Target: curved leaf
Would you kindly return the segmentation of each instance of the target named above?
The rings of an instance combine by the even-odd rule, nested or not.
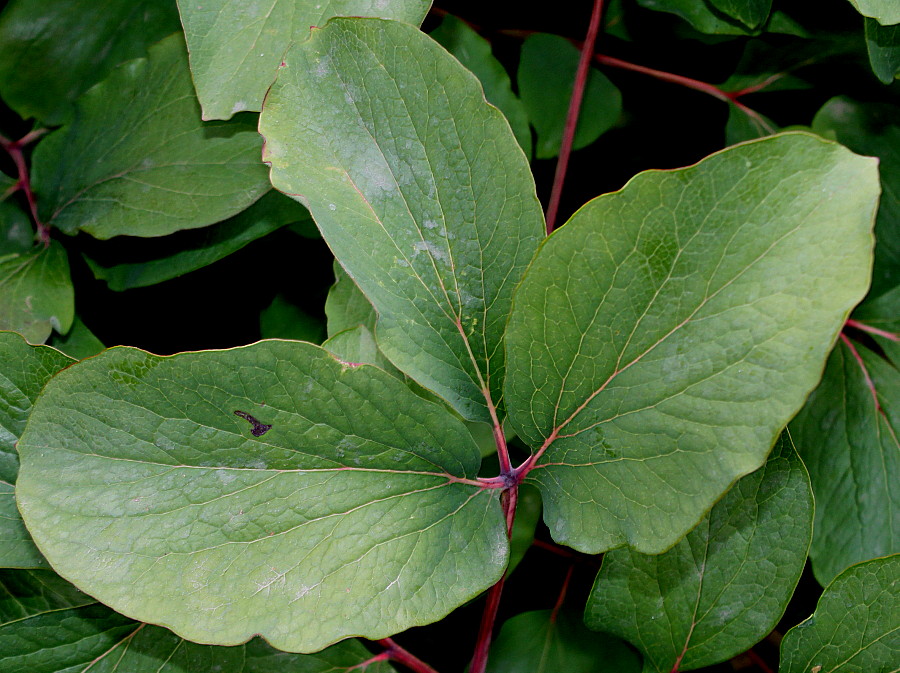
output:
[[[486,104],[478,81],[441,47],[410,25],[373,19],[335,19],[290,52],[268,96],[259,127],[266,140],[264,159],[272,164],[272,184],[306,204],[336,257],[379,313],[375,336],[382,351],[397,367],[440,396],[468,420],[491,422],[489,405],[499,406],[504,368],[502,338],[512,294],[543,233],[543,219],[526,160],[500,111]]]
[[[772,0],[710,0],[710,4],[718,10],[739,21],[747,27],[752,29],[756,28],[765,22],[771,10]]]
[[[644,553],[662,553],[684,535],[735,479],[761,466],[779,433],[817,382],[829,350],[850,310],[865,293],[871,268],[872,222],[879,192],[876,163],[809,134],[791,133],[733,147],[682,170],[642,172],[621,191],[592,200],[543,244],[517,293],[507,333],[509,365],[506,398],[513,430],[541,456],[529,476],[543,491],[545,519],[556,540],[592,554],[627,544]]]
[[[291,44],[304,41],[308,36],[311,27],[320,26],[333,16],[368,16],[397,19],[418,25],[424,18],[431,4],[430,0],[271,0],[249,3],[244,0],[177,0],[191,57],[191,69],[205,119],[227,119],[241,111],[260,111],[266,92],[274,79],[283,55]]]
[[[724,661],[750,648],[770,632],[781,617],[802,573],[812,534],[813,497],[806,470],[785,433],[764,467],[741,479],[691,532],[672,549],[659,556],[646,556],[630,550],[614,550],[605,555],[586,609],[585,620],[589,627],[610,632],[629,640],[644,652],[644,672],[665,673],[675,670],[691,670]]]
[[[894,673],[897,669],[898,655],[900,651],[900,627],[896,616],[900,613],[900,554],[852,566],[839,575],[825,590],[819,601],[815,612],[810,618],[788,631],[781,643],[781,665],[778,670],[784,673]]]
[[[183,36],[176,33],[150,48],[148,57],[131,61],[112,72],[108,78],[78,98],[72,122],[39,143],[33,157],[33,180],[43,220],[51,226],[70,234],[80,230],[102,239],[118,235],[157,236],[216,223],[247,208],[269,189],[265,168],[259,161],[261,141],[253,126],[245,122],[205,124],[200,121],[199,106],[193,92]]]
[[[24,118],[37,117],[44,125],[55,126],[67,121],[72,112],[72,102],[85,91],[108,75],[116,65],[132,58],[144,56],[149,45],[181,28],[174,2],[154,0],[130,0],[107,2],[92,0],[12,0],[0,16],[0,94],[5,102]]]
[[[0,257],[0,329],[18,332],[31,343],[40,344],[47,340],[53,331],[64,333],[68,331],[74,319],[74,291],[70,275],[67,253],[59,242],[53,240],[48,247],[41,245],[34,246],[24,252],[8,254]]]
[[[18,506],[40,549],[59,573],[113,608],[135,618],[164,625],[192,641],[236,645],[259,633],[281,650],[314,651],[352,634],[377,639],[439,618],[493,584],[502,574],[508,555],[504,521],[495,495],[474,481],[481,458],[466,428],[444,409],[413,394],[402,382],[373,366],[347,367],[320,348],[300,342],[269,341],[238,349],[157,357],[135,349],[115,348],[73,366],[50,381],[39,399],[18,449],[23,462],[17,488]]]
[[[900,25],[883,26],[874,19],[866,18],[865,23],[865,38],[871,66],[873,71],[880,81],[885,84],[890,84],[896,79],[900,78]]]
[[[883,25],[891,25],[900,23],[900,5],[894,0],[849,0],[857,9],[863,15],[877,20]]]

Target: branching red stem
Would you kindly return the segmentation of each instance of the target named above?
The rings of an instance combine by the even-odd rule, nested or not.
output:
[[[32,218],[36,228],[38,239],[46,246],[50,245],[49,227],[40,221],[38,214],[36,200],[31,187],[29,172],[23,153],[23,148],[46,133],[47,129],[35,129],[16,141],[12,141],[0,135],[0,145],[9,155],[17,169],[18,179],[14,189],[21,189],[27,201]]]
[[[876,335],[881,336],[895,342],[900,341],[900,335],[873,327],[852,319],[846,321],[846,326]]]
[[[841,333],[840,337],[842,341],[849,350],[857,362],[861,369],[867,386],[870,390],[875,404],[876,411],[881,412],[881,408],[879,402],[875,385],[861,356],[849,338],[845,334]]]
[[[401,664],[415,673],[438,673],[435,669],[413,655],[390,638],[386,638],[378,641],[379,644],[385,647],[385,651],[364,663],[366,665],[387,659]]]
[[[590,69],[590,63],[594,53],[595,44],[600,25],[603,8],[603,0],[595,0],[586,37],[581,49],[581,53],[567,115],[562,141],[547,212],[546,223],[548,235],[553,231],[558,213],[561,196],[578,121],[582,101]]]

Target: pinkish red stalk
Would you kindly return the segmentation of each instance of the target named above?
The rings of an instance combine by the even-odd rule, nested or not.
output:
[[[560,201],[579,116],[585,88],[590,69],[590,62],[594,55],[595,44],[601,21],[603,6],[603,0],[594,0],[594,5],[585,41],[581,49],[581,54],[571,97],[555,175],[548,207],[546,221],[548,234],[553,231],[558,214]]]
[[[845,324],[849,327],[857,329],[865,332],[883,337],[895,342],[900,341],[900,335],[873,327],[852,319],[848,319]]]
[[[876,411],[880,412],[881,408],[879,402],[875,385],[861,356],[849,338],[845,334],[841,333],[840,337],[842,341],[848,348],[861,369],[867,386],[870,390],[875,405]]]
[[[385,647],[385,651],[364,663],[373,663],[376,661],[389,660],[400,664],[404,666],[415,673],[438,673],[435,669],[413,655],[390,638],[386,638],[378,641],[379,644]]]
[[[49,230],[48,226],[40,221],[38,214],[36,200],[31,187],[29,172],[24,157],[23,148],[47,132],[47,129],[35,129],[16,141],[12,141],[0,135],[0,145],[9,155],[16,167],[18,175],[18,180],[14,188],[22,190],[26,198],[32,218],[36,228],[38,238],[45,246],[49,246],[50,242]]]
[[[564,603],[569,585],[575,568],[575,564],[574,562],[570,564],[565,577],[555,605],[552,611],[550,619],[551,623],[555,623],[558,617],[558,615]]]

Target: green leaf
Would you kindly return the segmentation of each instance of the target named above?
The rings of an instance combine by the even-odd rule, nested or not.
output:
[[[830,584],[820,598],[815,612],[810,618],[788,631],[781,644],[781,665],[779,669],[782,673],[894,673],[897,669],[897,656],[900,651],[900,629],[897,625],[897,616],[900,612],[900,554],[851,566]]]
[[[891,290],[884,293],[873,299],[868,298],[853,312],[853,318],[869,326],[890,332],[900,333],[900,284]]]
[[[856,153],[880,157],[879,168],[882,186],[882,191],[875,231],[876,235],[875,262],[869,301],[900,284],[900,122],[900,109],[896,106],[883,106],[860,103],[845,97],[836,97],[828,101],[818,112],[813,121],[812,128],[816,133],[836,139]]]
[[[0,200],[0,257],[10,254],[27,252],[34,243],[34,231],[29,216],[11,200]],[[0,183],[0,191],[4,184]]]
[[[724,661],[744,651],[766,636],[779,621],[802,573],[812,534],[813,518],[813,498],[808,475],[785,432],[765,466],[740,480],[681,542],[660,556],[648,556],[626,549],[607,552],[586,608],[585,621],[589,627],[613,633],[632,642],[643,651],[645,673],[667,673],[673,670],[691,670]]]
[[[274,646],[287,651],[314,651],[353,634],[375,639],[436,620],[498,581],[507,563],[506,528],[496,495],[474,481],[481,460],[466,428],[446,410],[411,393],[404,383],[374,366],[347,367],[319,347],[300,342],[266,341],[242,348],[159,357],[135,349],[114,348],[75,365],[53,378],[40,396],[19,447],[22,464],[16,493],[21,513],[38,546],[59,573],[115,610],[144,621],[163,623],[187,639],[231,646],[260,633]]]
[[[62,333],[68,332],[74,318],[74,292],[70,276],[67,253],[60,243],[52,241],[48,247],[37,245],[25,252],[8,254],[0,257],[0,330],[16,331],[32,343],[42,343],[47,340],[53,330]]]
[[[23,523],[16,506],[15,497],[15,487],[6,481],[0,480],[0,568],[39,568],[48,566],[46,561],[37,549]]]
[[[710,0],[710,4],[716,9],[723,13],[740,22],[749,28],[754,29],[758,27],[765,22],[768,17],[771,10],[772,0]]]
[[[267,339],[277,338],[297,340],[320,344],[325,338],[325,325],[320,319],[310,315],[289,301],[282,295],[277,295],[269,306],[260,313],[260,331],[262,338]]]
[[[639,657],[625,643],[609,635],[594,633],[585,628],[578,614],[564,610],[555,615],[550,609],[519,614],[505,622],[492,646],[487,668],[487,673],[545,673],[550,672],[581,673],[637,673],[641,670]]]
[[[439,26],[430,33],[431,37],[444,47],[478,78],[483,87],[486,100],[500,109],[506,117],[519,143],[528,158],[532,155],[532,141],[527,112],[521,100],[513,93],[510,78],[502,64],[493,56],[490,43],[479,35],[462,20],[452,15],[446,15]]]
[[[790,427],[801,455],[809,470],[817,502],[815,532],[810,554],[816,578],[823,586],[853,563],[900,551],[900,497],[895,486],[900,479],[900,373],[890,364],[860,344],[852,344],[864,363],[859,362],[846,343],[840,342],[830,357],[821,383]],[[868,374],[878,393],[878,408],[866,379]]]
[[[268,0],[263,4],[248,5],[244,0],[177,0],[191,57],[191,69],[205,119],[227,119],[236,113],[247,110],[260,111],[266,92],[275,78],[284,52],[293,44],[307,39],[311,27],[324,25],[329,18],[336,16],[367,16],[396,19],[419,25],[432,4],[429,0]]]
[[[330,289],[326,300],[324,309],[327,317],[327,328],[328,336],[332,337],[351,328],[362,325],[370,332],[374,332],[377,316],[371,304],[336,260],[333,266],[335,278],[335,283]]]
[[[53,335],[47,344],[75,359],[82,359],[95,355],[105,349],[104,345],[90,330],[76,314],[71,329],[64,335]]]
[[[863,16],[874,18],[883,25],[891,25],[900,23],[900,5],[894,0],[849,0]]]
[[[175,4],[171,1],[143,0],[100,2],[93,0],[12,0],[0,16],[0,94],[5,102],[24,118],[36,117],[45,125],[54,126],[64,123],[71,115],[73,102],[85,91],[108,75],[118,63],[145,55],[148,46],[180,28]]]
[[[124,263],[105,267],[90,258],[86,258],[96,278],[105,280],[113,291],[119,291],[161,283],[205,267],[243,248],[248,244],[271,233],[285,225],[309,219],[308,213],[300,204],[272,190],[247,209],[229,219],[209,227],[179,232],[170,237],[167,249],[174,252],[145,261]]]
[[[739,107],[735,103],[730,103],[728,119],[725,128],[726,144],[731,145],[772,135],[778,131],[777,126],[769,119],[753,111],[750,115],[746,110]]]
[[[273,185],[307,204],[330,248],[379,313],[375,335],[380,349],[399,369],[442,397],[467,420],[490,422],[490,405],[500,406],[504,363],[502,338],[514,290],[543,233],[543,218],[527,163],[500,111],[484,102],[479,81],[430,38],[409,25],[374,19],[335,19],[290,52],[268,96],[259,124],[266,141],[264,159],[271,163]]]
[[[261,197],[269,189],[265,168],[259,161],[261,142],[252,122],[203,123],[194,93],[182,34],[173,35],[149,49],[149,58],[129,61],[77,100],[72,122],[40,142],[33,155],[33,180],[44,221],[68,234],[81,230],[103,239],[118,235],[161,236],[182,229],[202,227],[233,216]]]
[[[712,1],[700,0],[638,0],[638,4],[648,9],[674,14],[688,22],[694,29],[707,34],[732,35],[744,35],[753,34],[757,32],[722,13],[711,8]],[[734,0],[730,0],[729,4],[736,4]],[[720,0],[724,2],[729,0]]]
[[[512,427],[541,457],[528,477],[541,487],[547,524],[556,540],[591,554],[627,544],[642,553],[662,553],[689,531],[734,480],[760,467],[782,429],[818,381],[827,354],[851,308],[865,295],[871,268],[872,223],[879,193],[876,162],[812,135],[791,132],[721,151],[686,169],[640,173],[621,191],[592,200],[543,244],[517,293],[507,333],[508,367],[506,398]]]
[[[50,570],[0,570],[0,633],[12,623],[45,613],[96,603],[94,598],[85,594]]]
[[[357,325],[356,327],[345,330],[336,334],[325,341],[322,346],[343,362],[349,364],[368,364],[376,366],[401,379],[405,378],[384,356],[378,349],[374,337],[365,325]]]
[[[865,22],[865,38],[872,70],[881,82],[885,84],[891,84],[896,78],[900,78],[900,25],[883,26],[873,19],[867,18]]]
[[[535,152],[538,159],[554,158],[559,152],[580,54],[579,50],[563,37],[540,33],[528,37],[523,44],[517,76],[519,92],[529,118],[537,133]],[[595,68],[591,68],[584,94],[578,123],[573,142],[573,149],[580,149],[592,143],[618,121],[622,111],[621,94],[608,78]]]

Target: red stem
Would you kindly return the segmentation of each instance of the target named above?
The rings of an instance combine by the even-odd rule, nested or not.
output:
[[[846,326],[886,338],[892,341],[896,342],[900,341],[900,335],[864,324],[855,320],[848,319],[845,324]]]
[[[385,638],[377,642],[385,648],[384,652],[363,663],[367,665],[374,662],[388,659],[403,665],[415,673],[438,673],[435,669],[413,655],[390,638]]]
[[[532,546],[536,547],[557,555],[567,558],[571,558],[575,556],[573,552],[563,547],[538,539],[534,539],[532,542]]]
[[[36,227],[38,239],[46,246],[50,245],[49,227],[40,221],[38,214],[36,200],[31,187],[28,168],[24,158],[23,148],[47,132],[47,129],[35,129],[16,141],[12,141],[0,135],[0,147],[6,150],[16,167],[18,175],[18,180],[14,188],[22,190],[26,198],[32,218]]]
[[[870,390],[874,401],[876,411],[880,412],[881,408],[879,402],[875,385],[861,356],[849,338],[844,333],[840,333],[840,337],[842,341],[849,350],[857,362],[861,369],[867,386]]]
[[[569,566],[556,603],[552,611],[550,619],[551,623],[555,623],[559,612],[564,602],[570,582],[576,565],[572,562]]]
[[[603,0],[594,0],[594,5],[586,37],[582,49],[569,106],[564,132],[547,212],[547,234],[551,233],[554,228],[559,209],[560,200],[573,143],[584,93],[590,69],[590,62],[594,54],[595,44],[601,21],[603,6]]]
[[[767,664],[752,648],[747,650],[746,654],[756,665],[764,673],[775,673],[773,669],[767,665]]]

